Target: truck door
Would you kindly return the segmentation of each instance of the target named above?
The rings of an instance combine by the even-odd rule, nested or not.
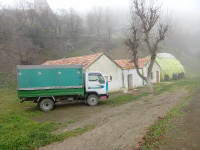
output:
[[[102,73],[88,73],[87,84],[86,88],[86,92],[95,92],[99,94],[99,95],[103,95],[106,94],[107,90],[106,92],[106,82],[105,78],[100,74]]]

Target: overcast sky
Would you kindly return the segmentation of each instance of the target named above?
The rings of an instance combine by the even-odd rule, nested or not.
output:
[[[47,1],[51,7],[51,8],[55,10],[59,8],[73,8],[77,10],[78,11],[87,11],[96,6],[108,7],[118,9],[128,9],[130,4],[130,0],[47,0]],[[200,12],[200,0],[157,0],[163,2],[163,6],[165,6],[174,11],[185,11],[195,13]],[[12,4],[12,3],[17,0],[0,0],[1,3],[6,4]]]
[[[163,4],[164,11],[165,10],[169,10],[173,15],[173,19],[175,20],[175,24],[178,21],[180,26],[184,26],[183,28],[191,29],[195,29],[199,27],[200,21],[200,0],[160,0]],[[97,7],[108,7],[112,10],[115,10],[116,14],[119,11],[118,15],[123,15],[128,14],[130,4],[130,0],[47,0],[52,9],[65,8],[74,8],[77,12],[82,13],[87,12],[93,8],[94,6]],[[127,17],[122,18],[125,20],[126,18]]]
[[[89,11],[94,7],[108,7],[120,16],[128,14],[130,4],[130,0],[47,0],[47,1],[52,9],[54,10],[62,8],[67,8],[65,9],[73,8],[80,14],[85,14]],[[173,18],[177,21],[182,25],[188,26],[188,28],[198,28],[200,23],[200,0],[159,0],[157,1],[162,1],[164,10],[168,10],[173,13]],[[0,0],[1,3],[6,4],[11,4],[16,0]],[[125,15],[122,17],[125,21],[126,19]]]
[[[86,11],[90,9],[95,6],[100,6],[114,8],[124,8],[128,9],[129,8],[130,0],[47,0],[52,8],[54,9],[61,8],[68,8],[72,7],[76,9],[78,11]],[[196,12],[200,12],[200,0],[162,0],[164,6],[165,6],[175,11],[179,11]]]

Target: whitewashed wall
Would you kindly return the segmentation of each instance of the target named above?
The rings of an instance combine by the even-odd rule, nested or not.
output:
[[[123,70],[123,74],[124,80],[123,79],[124,84],[124,86],[123,84],[125,90],[128,90],[128,75],[131,74],[133,75],[133,88],[140,87],[146,85],[145,81],[138,75],[136,69],[129,69],[127,70]],[[156,83],[157,75],[157,70],[159,73],[159,83],[160,81],[160,66],[156,63],[154,63],[154,65],[152,69],[153,75],[152,83]],[[148,62],[146,66],[145,65],[143,69],[140,69],[140,73],[145,74],[143,75],[147,76],[147,71],[149,64]]]
[[[160,81],[160,66],[155,62],[152,69],[153,75],[153,79],[151,81],[152,83],[156,83],[157,77],[157,70],[159,73],[159,83]],[[144,67],[143,69],[144,71],[144,75],[147,76],[147,73],[148,67],[150,63],[149,61]]]
[[[112,81],[110,82],[108,82],[109,88],[109,92],[112,92],[124,90],[124,91],[128,90],[128,75],[131,74],[133,75],[133,80],[132,85],[133,83],[133,88],[140,87],[146,84],[141,77],[137,74],[136,69],[123,70],[105,55],[102,55],[99,59],[92,64],[92,65],[85,69],[86,72],[98,71],[102,73],[104,76],[111,75],[112,77]],[[157,70],[158,72],[159,70],[159,83],[160,81],[160,69],[159,65],[155,62],[152,70],[153,74],[153,78],[152,83],[156,83]],[[140,69],[140,72],[146,76],[147,76],[147,71],[149,64],[148,62],[147,65],[142,69]]]
[[[85,69],[86,72],[98,71],[102,73],[104,75],[111,75],[112,77],[112,81],[110,82],[108,82],[109,92],[121,91],[119,90],[121,90],[123,85],[122,82],[123,81],[122,78],[122,69],[106,56],[104,55],[102,55],[99,59],[92,64],[92,65]]]
[[[133,82],[131,83],[133,83],[132,87],[134,88],[143,86],[143,80],[137,73],[136,69],[131,69],[127,70],[123,70],[124,82],[124,87],[127,91],[128,89],[128,75],[131,74],[133,75]],[[140,69],[141,74],[142,73],[142,69]]]

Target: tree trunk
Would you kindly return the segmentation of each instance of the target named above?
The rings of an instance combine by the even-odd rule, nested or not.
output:
[[[146,81],[147,87],[150,93],[153,93],[154,91],[153,85],[151,81],[151,76],[150,76],[148,77],[147,77],[145,81]]]

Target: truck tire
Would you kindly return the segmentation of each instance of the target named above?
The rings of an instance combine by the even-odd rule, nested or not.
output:
[[[99,99],[96,95],[92,94],[94,95],[89,95],[87,98],[87,102],[89,106],[94,106],[98,105]]]
[[[54,101],[53,100],[49,98],[46,98],[42,100],[41,101],[39,104],[41,110],[45,112],[52,110],[54,107]]]

